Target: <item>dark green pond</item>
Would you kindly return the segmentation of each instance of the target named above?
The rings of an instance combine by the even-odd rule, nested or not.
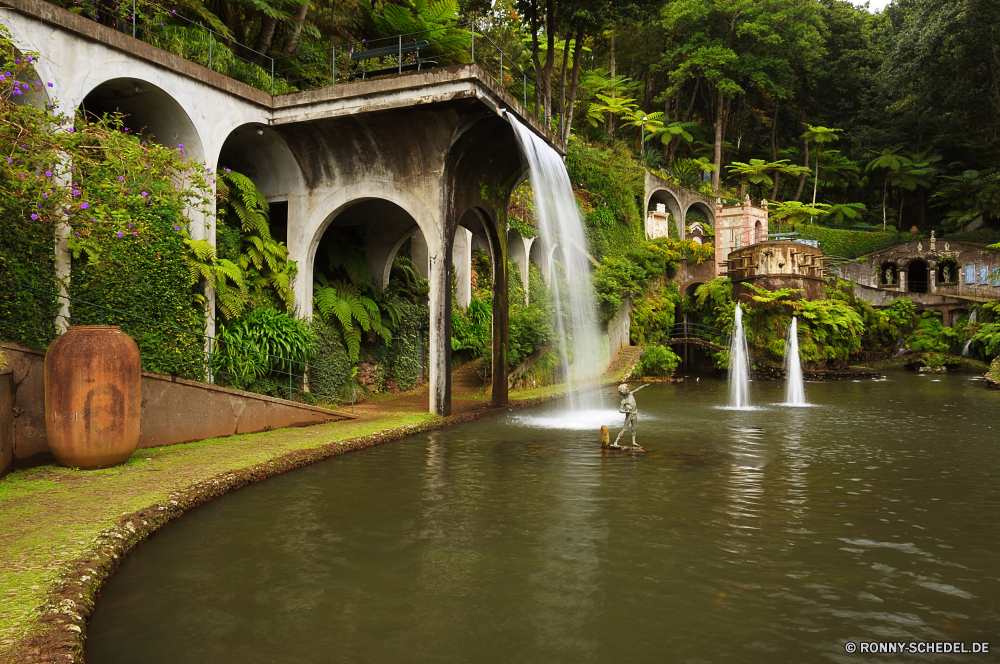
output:
[[[244,488],[193,511],[154,536],[131,554],[103,592],[89,628],[88,663],[425,662],[636,662],[997,661],[1000,650],[1000,481],[1000,394],[988,391],[979,377],[890,374],[889,380],[806,384],[806,396],[816,407],[796,409],[765,405],[783,400],[783,383],[753,384],[756,412],[735,412],[716,408],[729,398],[725,383],[709,380],[650,387],[637,395],[642,455],[601,453],[597,428],[620,423],[613,388],[608,388],[608,411],[561,416],[558,404],[455,427],[327,461]],[[993,641],[991,655],[878,656],[845,653],[847,641]]]

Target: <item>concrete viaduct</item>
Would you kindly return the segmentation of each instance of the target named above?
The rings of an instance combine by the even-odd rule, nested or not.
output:
[[[514,99],[474,63],[273,96],[41,0],[1,0],[0,17],[20,51],[39,54],[36,70],[43,81],[53,83],[48,95],[68,114],[82,106],[93,113],[121,109],[130,124],[172,148],[182,143],[188,156],[214,169],[228,167],[248,175],[271,202],[287,202],[287,246],[298,267],[294,289],[299,316],[311,316],[314,263],[318,245],[329,227],[364,224],[368,241],[365,257],[373,275],[385,285],[395,253],[412,237],[414,257],[424,251],[430,288],[429,411],[447,416],[451,410],[450,276],[453,260],[466,266],[473,247],[482,246],[491,257],[493,272],[493,367],[505,367],[508,336],[507,259],[517,259],[526,278],[528,254],[542,256],[529,240],[507,236],[505,217],[510,191],[526,177],[512,130],[499,111],[507,109],[564,155],[564,146]],[[216,241],[214,217],[193,220],[191,236]],[[493,403],[507,402],[507,371],[493,370]],[[459,297],[468,301],[467,274],[460,275]]]

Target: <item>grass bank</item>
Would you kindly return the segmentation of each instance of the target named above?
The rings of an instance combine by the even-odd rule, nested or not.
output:
[[[87,621],[101,586],[136,544],[186,511],[238,487],[336,455],[442,427],[545,402],[563,395],[566,385],[553,385],[510,393],[510,405],[492,409],[486,391],[459,388],[453,399],[453,416],[443,417],[426,413],[427,389],[376,399],[357,407],[358,419],[313,426],[242,435],[137,451],[125,464],[109,469],[83,472],[52,465],[17,471],[0,480],[0,662],[81,662]],[[605,376],[604,382],[615,382],[635,364],[635,349],[624,349]]]

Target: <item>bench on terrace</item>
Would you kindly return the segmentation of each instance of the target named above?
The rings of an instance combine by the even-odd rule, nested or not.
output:
[[[361,79],[365,78],[408,71],[418,71],[425,67],[433,67],[438,64],[434,61],[428,60],[420,61],[420,50],[430,46],[430,42],[425,40],[419,40],[412,42],[354,52],[351,56],[351,60],[362,63],[362,70]],[[373,70],[367,70],[364,63],[369,60],[382,58],[396,55],[399,59],[398,64]],[[411,53],[415,54],[414,61],[406,64],[402,63],[403,55]]]

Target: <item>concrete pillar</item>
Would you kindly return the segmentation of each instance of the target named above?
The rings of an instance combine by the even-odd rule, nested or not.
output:
[[[933,261],[928,261],[928,293],[936,293],[937,289],[936,278],[937,280],[937,263]]]
[[[469,306],[471,299],[471,276],[472,232],[460,225],[456,231],[452,253],[452,264],[455,270],[456,278],[456,293],[457,303],[464,308]]]
[[[508,375],[509,369],[507,359],[509,343],[509,301],[507,263],[504,258],[505,252],[498,250],[493,252],[493,295],[492,318],[492,405],[497,406],[508,404]]]
[[[429,411],[434,414],[446,416],[451,414],[451,342],[450,338],[451,316],[450,259],[447,251],[443,248],[429,255],[429,373],[428,377],[429,393]]]
[[[420,273],[425,278],[429,278],[430,274],[430,262],[427,244],[423,235],[421,232],[417,232],[412,238],[411,245],[411,259]]]

